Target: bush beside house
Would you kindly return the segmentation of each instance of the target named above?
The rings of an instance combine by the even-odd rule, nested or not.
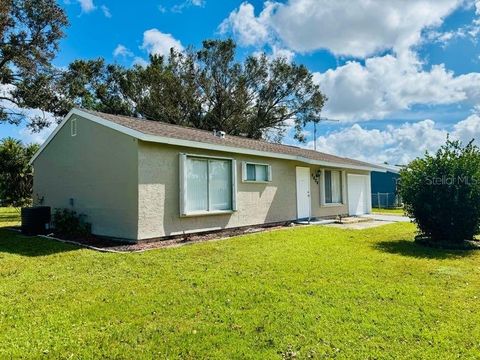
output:
[[[421,236],[436,244],[460,244],[467,240],[472,240],[479,231],[480,227],[480,149],[471,142],[464,147],[460,141],[452,141],[447,139],[447,143],[443,146],[433,155],[427,153],[424,158],[419,158],[411,162],[405,169],[401,170],[401,187],[400,192],[404,202],[406,214],[413,218],[419,229]]]

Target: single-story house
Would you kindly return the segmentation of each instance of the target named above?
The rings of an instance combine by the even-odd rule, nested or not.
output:
[[[401,204],[401,200],[398,195],[398,185],[400,177],[401,166],[383,164],[378,166],[384,169],[381,171],[371,171],[371,182],[372,204],[373,207],[382,208],[389,208],[398,206]]]
[[[366,214],[371,211],[370,172],[379,169],[375,165],[297,147],[226,135],[220,131],[212,132],[173,125],[165,123],[78,109],[73,109],[53,132],[31,160],[34,168],[34,203],[53,208],[69,208],[86,215],[94,234],[135,241],[198,232],[290,221],[300,219]]]

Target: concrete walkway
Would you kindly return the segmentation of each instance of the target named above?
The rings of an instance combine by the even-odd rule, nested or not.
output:
[[[410,218],[406,216],[397,215],[393,215],[373,214],[370,214],[366,215],[361,216],[363,217],[370,218],[376,221],[396,222],[411,222]]]
[[[331,224],[324,225],[324,226],[338,228],[342,229],[361,230],[382,226],[395,223],[392,221],[378,221],[374,220],[372,221],[365,221],[356,223],[340,224],[335,223]]]

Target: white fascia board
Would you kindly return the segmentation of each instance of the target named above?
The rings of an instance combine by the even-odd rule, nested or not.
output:
[[[35,160],[51,141],[59,131],[65,124],[73,114],[74,113],[76,109],[72,109],[57,126],[44,142],[39,149],[32,157],[29,162],[29,165],[32,165]]]
[[[335,167],[345,169],[349,169],[369,171],[387,172],[382,168],[374,166],[368,166],[352,165],[311,159],[301,156],[261,151],[252,149],[235,147],[189,140],[180,139],[161,136],[146,134],[104,119],[100,117],[78,109],[72,109],[47,139],[37,152],[28,163],[32,164],[38,156],[64,125],[72,115],[76,115],[107,127],[138,139],[142,141],[202,149],[241,154],[274,158],[297,161],[313,165]]]

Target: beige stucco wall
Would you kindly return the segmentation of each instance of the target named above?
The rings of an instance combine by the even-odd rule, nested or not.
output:
[[[146,239],[192,232],[296,220],[296,166],[309,167],[311,175],[321,167],[292,161],[143,142],[101,125],[75,116],[77,120],[77,136],[71,137],[70,119],[34,162],[34,200],[37,205],[43,197],[43,204],[54,208],[70,208],[80,213],[86,214],[95,234],[134,240]],[[179,206],[179,153],[226,157],[237,160],[237,211],[229,214],[181,217]],[[311,207],[312,217],[325,217],[348,213],[348,191],[344,191],[344,206],[321,206],[320,191],[322,184],[310,179]],[[242,183],[242,161],[268,163],[272,168],[272,183]],[[370,174],[364,171],[347,170],[345,174],[345,190],[347,185],[347,173]],[[70,205],[70,199],[74,199],[74,206]]]
[[[311,166],[311,173],[315,173],[316,171],[321,169],[340,170],[344,172],[342,179],[343,184],[342,188],[343,192],[343,204],[338,206],[336,205],[322,205],[321,200],[321,189],[324,187],[322,179],[319,179],[318,184],[312,178],[310,183],[311,189],[311,199],[312,203],[311,207],[312,213],[312,217],[331,217],[339,215],[348,215],[349,210],[348,207],[348,174],[371,175],[368,171],[355,170],[351,169],[347,170],[343,169],[327,168],[323,168],[316,166]]]
[[[310,167],[312,173],[320,167],[306,165],[299,162],[261,157],[188,148],[139,141],[139,186],[138,239],[145,239],[180,234],[184,232],[194,232],[292,220],[296,219],[296,166]],[[190,217],[180,217],[179,200],[179,153],[215,156],[234,158],[237,162],[237,211],[231,214],[209,215]],[[247,161],[270,164],[272,168],[272,182],[259,184],[241,182],[241,165],[242,161]],[[333,216],[348,213],[347,199],[345,195],[345,205],[337,206],[320,206],[320,185],[311,178],[311,202],[312,216],[317,217]],[[352,171],[352,173],[368,174],[368,172]]]
[[[74,116],[77,120],[77,136],[71,137],[70,119],[34,162],[34,202],[39,205],[39,199],[43,197],[43,204],[54,208],[70,208],[76,211],[87,215],[87,221],[92,223],[93,234],[130,239],[137,239],[138,197],[138,163],[137,140],[131,137],[84,119]],[[74,199],[74,206],[70,206],[70,198]]]

